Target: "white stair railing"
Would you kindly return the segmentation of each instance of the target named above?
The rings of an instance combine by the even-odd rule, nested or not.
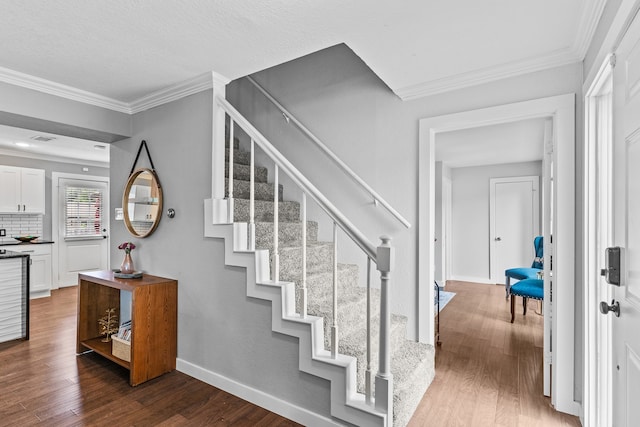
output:
[[[341,168],[343,172],[362,187],[372,198],[375,205],[379,204],[383,207],[406,228],[410,228],[411,224],[394,208],[384,199],[368,184],[345,163],[325,144],[297,119],[265,89],[260,85],[251,77],[247,76],[247,80],[253,84],[262,94],[282,112],[283,116],[288,123],[292,122],[297,128],[313,142],[336,164]]]
[[[273,282],[279,281],[278,243],[279,217],[279,171],[282,170],[302,191],[301,207],[302,233],[302,306],[300,314],[303,318],[307,316],[306,253],[306,243],[307,195],[313,199],[318,205],[333,221],[333,300],[331,334],[331,358],[337,358],[339,348],[338,333],[338,276],[337,251],[338,229],[342,230],[365,254],[367,258],[367,353],[365,401],[377,410],[387,414],[389,420],[393,416],[393,380],[390,368],[390,327],[391,321],[389,291],[389,275],[393,264],[394,252],[387,237],[381,237],[382,243],[377,248],[303,175],[249,122],[227,101],[216,95],[215,102],[229,115],[231,128],[237,125],[251,138],[250,159],[250,179],[248,248],[255,250],[255,144],[275,163],[274,188],[274,235],[273,248],[274,271]],[[375,263],[381,275],[379,362],[378,372],[375,377],[375,400],[373,396],[371,365],[371,284],[370,266],[371,262]],[[229,192],[228,206],[233,206],[233,192]],[[233,138],[228,143],[233,146]],[[229,157],[229,162],[233,163],[233,158]]]

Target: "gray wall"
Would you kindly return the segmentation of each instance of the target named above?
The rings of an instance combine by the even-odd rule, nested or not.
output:
[[[413,227],[407,230],[373,205],[368,198],[294,129],[283,121],[281,115],[245,80],[234,81],[227,90],[230,101],[330,198],[349,218],[357,218],[362,231],[375,243],[381,234],[390,234],[397,251],[396,266],[392,277],[393,283],[392,312],[409,316],[409,337],[415,337],[417,272],[418,263],[426,261],[417,259],[417,235],[418,121],[423,118],[568,93],[581,93],[581,64],[576,64],[511,78],[444,94],[403,102],[389,90],[361,60],[347,46],[339,45],[253,75],[257,80],[357,173],[412,223]],[[576,176],[581,176],[582,149],[580,145],[576,151],[578,162]],[[581,115],[577,114],[577,140],[581,140]],[[581,188],[576,188],[577,206],[581,205]],[[577,231],[581,229],[581,219],[578,215],[576,222]]]
[[[112,221],[111,260],[114,268],[120,264],[124,253],[116,249],[120,242],[133,241],[137,247],[132,253],[136,268],[152,274],[178,279],[178,357],[182,360],[312,411],[327,415],[329,406],[328,382],[300,372],[298,368],[298,340],[271,331],[271,305],[263,301],[246,297],[245,270],[224,265],[224,246],[221,240],[203,237],[203,201],[211,196],[211,127],[212,93],[207,91],[133,115],[133,138],[114,143],[111,152],[111,207],[119,207],[124,186],[141,140],[146,140],[163,189],[164,209],[175,208],[176,216],[170,220],[165,214],[153,235],[143,239],[134,238],[128,234],[122,221]],[[138,166],[149,166],[146,156],[142,155]]]
[[[473,167],[457,168],[452,169],[452,234],[451,238],[452,272],[452,277],[461,280],[468,280],[480,282],[490,282],[490,259],[489,255],[490,229],[490,179],[521,176],[542,176],[542,162],[533,162]],[[541,199],[539,206],[542,207]]]
[[[45,214],[43,217],[43,238],[50,240],[52,236],[52,172],[71,173],[81,175],[109,176],[109,169],[105,167],[101,167],[85,165],[81,163],[70,163],[47,161],[49,160],[34,159],[0,154],[0,164],[5,165],[39,169],[45,169]],[[88,172],[81,171],[83,167],[89,168]]]

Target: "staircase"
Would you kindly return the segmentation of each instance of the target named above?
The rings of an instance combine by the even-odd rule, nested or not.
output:
[[[367,363],[367,335],[366,331],[367,289],[360,285],[358,265],[338,264],[338,305],[339,355],[349,356],[345,361],[356,360],[353,385],[348,378],[344,380],[347,387],[346,401],[352,393],[359,404],[351,404],[358,410],[342,412],[332,407],[332,413],[335,417],[356,425],[367,425],[366,418],[358,418],[358,413],[376,412],[372,405],[363,402],[365,390]],[[434,355],[433,347],[405,339],[407,318],[392,314],[390,336],[393,382],[393,426],[406,426],[433,377]],[[325,354],[331,351],[331,337],[333,294],[333,242],[318,241],[318,222],[306,221],[307,244],[306,280],[307,286],[307,312],[310,319],[317,317],[321,319]],[[283,301],[292,297],[290,310],[299,313],[303,313],[302,278],[302,228],[299,202],[282,200],[283,188],[278,185],[279,249],[280,282],[292,282],[291,295],[282,297]],[[256,253],[268,254],[263,262],[273,266],[274,200],[275,186],[269,181],[266,167],[255,166],[254,171],[255,187],[255,239]],[[239,149],[238,139],[234,139],[233,170],[234,219],[236,223],[249,223],[250,154]],[[378,371],[378,352],[380,305],[380,289],[371,289],[371,315],[372,319],[370,369],[374,376]],[[227,164],[225,170],[227,189],[229,180],[229,151],[227,147]],[[372,421],[370,425],[384,425],[386,421]],[[300,358],[304,358],[301,339]],[[351,368],[347,368],[345,375],[349,376]],[[379,415],[372,420],[381,420]],[[289,315],[283,314],[283,320]],[[332,402],[334,390],[332,385]]]

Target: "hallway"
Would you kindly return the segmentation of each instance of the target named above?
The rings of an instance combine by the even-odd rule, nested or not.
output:
[[[410,427],[427,426],[515,426],[526,427],[581,426],[579,418],[557,412],[551,407],[550,399],[542,395],[543,318],[535,313],[537,305],[533,301],[529,303],[527,315],[523,318],[521,298],[517,299],[515,322],[511,325],[509,303],[504,296],[504,287],[463,282],[448,281],[445,290],[457,294],[442,311],[440,318],[440,337],[443,344],[436,350],[436,377],[423,398],[409,425]]]

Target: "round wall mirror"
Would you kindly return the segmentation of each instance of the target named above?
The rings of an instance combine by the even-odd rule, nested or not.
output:
[[[155,171],[146,168],[136,170],[130,175],[125,188],[123,196],[123,207],[124,219],[127,230],[134,236],[142,238],[149,236],[156,228],[161,218],[163,198],[162,191],[158,178]]]

